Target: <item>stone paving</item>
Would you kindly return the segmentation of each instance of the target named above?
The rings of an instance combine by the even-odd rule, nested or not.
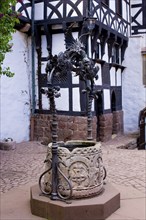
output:
[[[38,142],[23,142],[16,145],[16,149],[7,151],[3,150],[0,150],[0,174],[0,192],[5,193],[13,188],[24,185],[28,183],[37,184],[39,177],[44,170],[44,164],[43,162],[45,159],[47,147]],[[146,151],[142,150],[132,149],[133,150],[117,148],[125,145],[134,139],[130,137],[124,136],[119,136],[108,142],[102,144],[103,158],[104,162],[107,172],[107,177],[106,181],[116,184],[126,186],[130,186],[142,192],[146,192]]]
[[[47,147],[37,142],[22,142],[24,143],[16,144],[16,148],[13,150],[6,151],[2,150],[0,150],[0,158],[1,162],[0,169],[1,174],[0,177],[0,191],[4,193],[10,190],[19,186],[24,185],[28,183],[37,183],[40,175],[43,171],[44,169],[44,165],[43,161],[45,160],[46,151]]]
[[[127,138],[118,138],[112,141],[109,141],[107,145],[104,143],[102,148],[104,164],[106,168],[107,172],[107,181],[116,184],[124,186],[130,186],[144,193],[146,193],[146,150],[138,150],[137,148],[133,149],[119,149],[120,145],[122,147],[130,142],[134,142],[131,138],[125,137]]]

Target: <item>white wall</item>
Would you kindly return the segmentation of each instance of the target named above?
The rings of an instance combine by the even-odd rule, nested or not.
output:
[[[145,39],[144,35],[142,36],[133,36],[129,38],[129,45],[126,51],[125,58],[125,62],[124,60],[123,65],[127,67],[123,73],[122,76],[122,81],[123,87],[122,85],[123,90],[122,92],[123,96],[123,100],[124,120],[124,129],[125,133],[128,133],[137,132],[139,128],[138,127],[138,119],[140,110],[142,110],[146,105],[146,88],[144,88],[142,81],[142,65],[141,48],[144,47],[145,43]]]
[[[110,109],[111,105],[110,98],[110,90],[109,89],[105,89],[103,90],[104,98],[104,110],[106,110]]]
[[[29,87],[30,89],[29,83],[31,83],[29,78],[30,74],[30,54],[29,54],[31,50],[28,51],[28,41],[26,35],[19,32],[16,32],[13,37],[13,43],[12,52],[7,54],[5,59],[4,66],[9,66],[12,72],[16,72],[15,73],[14,77],[10,78],[3,76],[0,77],[0,139],[2,140],[5,138],[11,138],[15,141],[20,142],[25,140],[29,140],[30,113],[30,94]]]

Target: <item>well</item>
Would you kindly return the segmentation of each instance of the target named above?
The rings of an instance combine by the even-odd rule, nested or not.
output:
[[[94,196],[98,194],[103,191],[104,168],[103,167],[101,147],[100,143],[98,143],[91,141],[67,141],[69,142],[59,144],[58,151],[58,193],[63,197],[70,196],[70,189],[68,184],[68,180],[72,188],[72,198],[82,198]],[[52,170],[51,170],[45,174],[44,181],[44,187],[46,192],[51,193]],[[52,159],[52,144],[49,144],[47,153],[46,162],[47,160],[46,166],[46,170],[48,170],[50,166],[50,163]]]
[[[95,61],[87,56],[84,45],[81,43],[80,39],[75,41],[75,39],[71,45],[70,39],[73,39],[70,27],[65,34],[66,38],[66,42],[68,42],[67,49],[64,53],[62,52],[57,56],[53,56],[51,55],[46,68],[47,76],[48,90],[42,89],[42,93],[46,94],[49,100],[52,116],[51,127],[52,143],[49,144],[46,159],[46,168],[39,178],[39,188],[35,186],[31,188],[31,210],[33,214],[52,220],[83,220],[95,220],[99,219],[102,220],[106,218],[120,207],[120,194],[109,185],[104,186],[104,181],[106,172],[102,160],[101,144],[93,141],[92,130],[92,100],[98,98],[98,92],[95,88],[94,79],[98,78],[97,74],[98,68]],[[55,98],[57,98],[61,95],[59,93],[60,87],[53,82],[60,82],[62,78],[66,78],[67,74],[71,73],[75,72],[85,84],[85,88],[82,92],[86,93],[88,98],[87,109],[87,141],[82,140],[76,141],[73,140],[65,142],[58,142],[57,137],[58,123],[55,102]],[[101,193],[105,189],[105,193]],[[39,198],[38,194],[42,195]]]

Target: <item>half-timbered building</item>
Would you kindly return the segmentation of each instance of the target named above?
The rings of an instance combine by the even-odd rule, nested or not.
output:
[[[128,63],[128,57],[125,61],[130,34],[136,34],[144,30],[145,24],[145,18],[143,12],[143,23],[138,23],[137,18],[141,12],[137,12],[132,18],[133,25],[131,30],[131,7],[130,0],[26,0],[18,2],[14,10],[21,13],[19,17],[21,23],[16,25],[16,29],[22,33],[17,39],[21,38],[25,38],[24,52],[27,47],[27,58],[23,59],[26,65],[25,69],[28,80],[27,86],[28,90],[22,89],[22,94],[23,98],[27,93],[27,102],[30,110],[27,116],[27,122],[30,118],[30,134],[32,140],[39,140],[50,141],[50,119],[51,121],[50,109],[47,97],[40,91],[47,87],[47,76],[45,68],[50,54],[54,55],[66,50],[65,39],[65,30],[72,24],[72,36],[76,39],[84,34],[84,42],[88,56],[94,60],[99,67],[98,78],[95,83],[98,91],[98,99],[94,100],[92,108],[94,139],[102,141],[105,141],[111,138],[112,134],[117,134],[123,132],[123,107],[122,99],[126,104],[125,97],[122,93],[128,93],[122,83]],[[87,136],[86,132],[87,100],[86,95],[81,92],[84,87],[83,82],[72,74],[68,74],[67,78],[54,82],[61,87],[60,91],[61,97],[56,100],[56,105],[58,116],[59,140],[78,139],[85,139]],[[133,3],[132,10],[136,9]],[[21,69],[21,74],[23,74],[23,69]],[[145,7],[144,0],[142,5]]]

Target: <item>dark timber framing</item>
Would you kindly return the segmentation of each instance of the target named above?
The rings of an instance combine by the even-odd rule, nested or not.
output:
[[[43,19],[33,21],[34,22],[36,49],[38,56],[38,109],[35,110],[35,112],[40,113],[48,113],[50,110],[44,110],[42,106],[42,99],[41,88],[47,87],[47,77],[45,73],[41,74],[41,62],[47,61],[48,57],[42,57],[42,53],[41,36],[43,35],[46,37],[48,54],[52,49],[52,35],[56,33],[63,33],[66,27],[72,23],[76,22],[76,24],[72,31],[78,32],[80,35],[84,28],[85,20],[90,17],[96,17],[96,21],[95,28],[92,35],[92,54],[95,53],[95,58],[97,63],[101,64],[102,80],[104,83],[96,88],[102,92],[105,89],[109,89],[111,94],[111,100],[115,94],[115,100],[117,100],[115,108],[117,110],[122,110],[122,101],[121,86],[116,86],[114,87],[110,86],[110,68],[115,67],[116,70],[120,69],[122,72],[124,68],[119,61],[119,49],[121,52],[121,62],[124,58],[125,51],[128,45],[128,38],[129,22],[122,18],[122,3],[123,1],[130,7],[129,1],[125,0],[116,0],[116,12],[112,11],[109,7],[109,0],[91,0],[93,1],[85,0],[79,0],[75,1],[65,0],[35,0],[34,2],[36,6],[42,3],[43,7]],[[81,97],[81,112],[73,112],[72,99],[72,89],[76,87],[80,88],[83,86],[79,81],[79,84],[72,84],[72,79],[69,75],[67,83],[62,83],[60,88],[69,88],[69,111],[58,111],[58,113],[68,115],[86,115],[86,108],[85,99]],[[20,16],[20,22],[30,22],[30,17],[27,8],[31,7],[32,2],[31,0],[26,4],[22,4],[18,11],[21,12],[25,11],[25,16]],[[105,53],[105,45],[108,44],[108,57],[109,61],[112,57],[112,62],[106,62],[102,59]],[[110,110],[102,110],[103,113],[113,112],[111,108]],[[101,56],[99,58],[99,46],[100,44]],[[59,25],[57,29],[53,29],[55,25]],[[82,5],[82,10],[80,10],[79,5]],[[66,10],[69,5],[70,10]],[[60,12],[60,8],[62,8],[62,13]],[[113,48],[115,48],[115,52],[113,52]],[[145,4],[143,0],[143,5]],[[97,42],[98,39],[100,43]],[[103,94],[101,96],[103,99]]]
[[[135,3],[131,5],[132,9],[133,9],[137,12],[136,13],[132,15],[132,35],[142,34],[146,33],[146,0],[141,0],[141,3],[137,3],[135,0]],[[140,13],[142,18],[142,22],[141,24],[138,20],[139,15],[140,17]]]

